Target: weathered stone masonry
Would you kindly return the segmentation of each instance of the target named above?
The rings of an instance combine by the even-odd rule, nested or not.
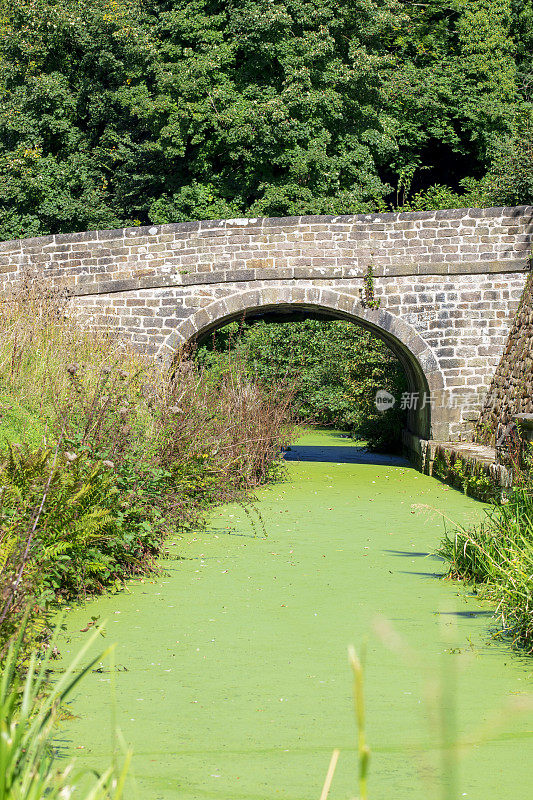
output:
[[[426,396],[426,408],[411,411],[410,426],[417,435],[444,439],[464,437],[477,413],[503,351],[527,276],[533,231],[533,207],[520,207],[346,216],[213,221],[60,235],[0,243],[0,277],[5,293],[28,271],[48,284],[69,289],[73,304],[97,325],[116,327],[136,344],[168,357],[180,344],[246,312],[275,311],[280,313],[294,309],[353,320],[378,333],[398,354],[405,364],[413,389]],[[360,298],[369,266],[373,269],[379,309],[365,308]],[[460,396],[460,408],[451,406]]]
[[[530,272],[522,297],[519,309],[513,324],[503,353],[485,398],[481,414],[476,425],[476,438],[483,443],[494,444],[500,426],[500,433],[513,419],[518,414],[533,414],[533,274]]]

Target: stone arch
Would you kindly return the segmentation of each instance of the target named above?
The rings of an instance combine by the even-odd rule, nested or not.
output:
[[[404,367],[411,391],[419,392],[421,399],[426,393],[427,401],[425,407],[410,411],[408,415],[408,427],[410,432],[423,439],[435,438],[446,439],[447,420],[443,419],[444,411],[443,394],[445,385],[443,375],[433,351],[411,325],[384,310],[366,308],[355,296],[339,292],[329,288],[288,286],[269,286],[236,293],[215,301],[194,313],[180,324],[167,338],[160,351],[161,357],[169,361],[179,348],[191,341],[206,337],[209,333],[226,324],[247,314],[252,316],[258,312],[286,312],[294,309],[327,318],[351,321],[370,331],[383,340],[398,357]]]

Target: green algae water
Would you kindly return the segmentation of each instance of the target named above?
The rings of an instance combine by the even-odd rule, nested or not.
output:
[[[131,582],[126,592],[94,601],[67,615],[67,635],[60,649],[67,659],[89,635],[81,631],[93,615],[108,620],[105,643],[116,642],[115,703],[111,703],[111,678],[105,666],[89,675],[70,704],[74,718],[60,730],[59,743],[64,756],[76,755],[78,767],[102,768],[109,763],[114,719],[134,751],[133,766],[138,798],[145,800],[249,800],[318,798],[333,748],[342,751],[329,798],[346,800],[357,795],[356,736],[347,646],[365,647],[365,692],[367,704],[367,736],[371,749],[370,800],[421,800],[442,796],[437,775],[442,756],[439,717],[432,700],[443,675],[458,671],[453,690],[459,742],[459,790],[445,797],[524,800],[531,798],[533,725],[530,711],[511,711],[531,688],[533,662],[491,639],[490,610],[455,584],[439,579],[445,566],[433,556],[444,527],[434,508],[461,524],[481,518],[482,505],[415,471],[400,459],[366,455],[340,434],[319,431],[305,434],[287,455],[287,479],[258,493],[257,506],[266,527],[267,539],[238,505],[217,509],[207,530],[176,539],[165,565],[168,574],[152,582]]]

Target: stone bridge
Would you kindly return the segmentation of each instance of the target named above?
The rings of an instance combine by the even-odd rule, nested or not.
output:
[[[408,425],[414,436],[444,440],[466,438],[502,355],[527,277],[533,233],[533,207],[518,207],[361,215],[207,221],[66,234],[0,243],[0,276],[5,294],[28,273],[46,284],[68,289],[72,301],[95,325],[115,328],[137,345],[168,358],[184,343],[200,338],[229,321],[245,316],[289,319],[299,315],[350,320],[371,331],[384,340],[403,362],[412,392],[418,392],[417,408],[410,408]]]

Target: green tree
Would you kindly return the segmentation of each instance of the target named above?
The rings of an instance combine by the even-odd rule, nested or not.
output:
[[[162,69],[168,76],[165,86],[174,104],[164,133],[176,156],[175,170],[166,192],[150,208],[153,221],[188,219],[200,208],[203,215],[237,214],[272,215],[354,212],[374,208],[388,189],[379,176],[379,167],[390,155],[394,146],[379,120],[382,101],[379,74],[389,55],[381,52],[383,39],[390,38],[394,25],[393,2],[377,3],[372,0],[339,3],[333,0],[237,0],[229,4],[194,0],[184,3],[174,3],[159,16],[158,33],[161,46]]]
[[[477,193],[490,169],[501,170],[505,153],[524,127],[521,121],[531,105],[532,0],[429,0],[419,5],[403,0],[67,0],[0,0],[0,238],[213,217],[367,212],[408,203],[429,188],[421,203],[498,202],[498,193]],[[518,178],[505,196],[522,196],[523,178]]]
[[[140,10],[135,0],[76,0],[63,3],[46,0],[22,0],[15,4],[4,3],[0,32],[0,236],[4,238],[135,224],[136,202],[133,198],[136,186],[144,180],[139,173],[152,173],[150,134],[142,117],[142,90],[133,88],[132,83],[141,84],[149,70],[153,55],[149,38],[139,22]]]
[[[384,82],[388,99],[389,127],[399,147],[391,165],[397,187],[396,202],[402,204],[412,192],[419,192],[435,183],[441,184],[462,195],[464,179],[482,178],[491,163],[493,147],[511,132],[515,104],[518,98],[516,79],[516,49],[511,33],[514,18],[510,0],[430,0],[423,4],[404,3],[408,20],[394,41],[394,62]]]

